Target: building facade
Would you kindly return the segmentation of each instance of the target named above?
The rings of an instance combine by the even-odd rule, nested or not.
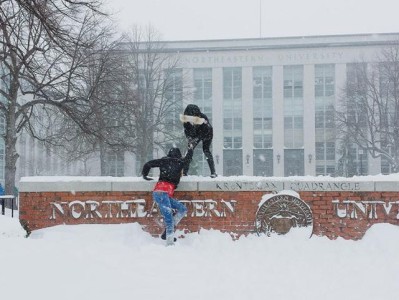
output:
[[[351,35],[229,40],[173,42],[166,43],[166,47],[169,51],[179,53],[183,72],[184,87],[194,90],[183,101],[183,106],[189,103],[195,103],[206,113],[210,115],[214,129],[213,154],[215,158],[217,172],[226,176],[237,175],[280,176],[311,175],[329,175],[334,176],[338,175],[339,146],[334,118],[334,112],[342,97],[347,78],[352,74],[351,70],[354,63],[369,63],[376,62],[383,49],[399,41],[399,34],[380,34],[378,35]],[[356,175],[377,174],[387,171],[380,159],[374,159],[364,151],[352,145]],[[208,175],[207,166],[205,162],[199,174]]]
[[[342,97],[347,78],[351,75],[351,67],[355,62],[376,62],[381,50],[399,41],[399,34],[372,34],[223,40],[163,42],[165,51],[179,55],[180,65],[176,77],[179,94],[181,98],[181,110],[189,103],[197,104],[210,119],[214,129],[214,137],[212,147],[217,173],[224,176],[241,175],[271,176],[326,175],[336,176],[339,157],[339,146],[334,118],[334,111]],[[380,158],[375,159],[353,145],[352,149],[357,175],[376,174],[389,172]],[[110,176],[131,176],[136,174],[134,154],[109,156],[109,163],[116,166],[110,172]],[[18,176],[35,175],[25,171],[28,162],[35,165],[31,152],[25,150],[31,142],[21,137],[19,148],[21,152],[18,168]],[[77,163],[67,175],[98,175],[98,159],[93,159],[90,163],[89,172],[86,164],[82,174],[82,163]],[[191,173],[206,176],[211,174],[198,145],[194,160],[197,165]],[[155,149],[154,157],[163,157],[162,151]],[[44,160],[43,151],[37,151],[41,155]],[[53,171],[49,171],[47,175],[52,175]],[[47,168],[54,170],[55,166]]]

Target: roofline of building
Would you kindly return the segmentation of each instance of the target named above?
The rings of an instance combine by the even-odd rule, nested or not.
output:
[[[399,44],[399,33],[369,33],[367,34],[354,34],[332,35],[299,36],[281,37],[248,38],[230,39],[196,40],[168,41],[161,41],[162,48],[163,52],[200,52],[223,51],[236,51],[249,50],[272,49],[303,48],[336,47],[366,46],[395,44]]]

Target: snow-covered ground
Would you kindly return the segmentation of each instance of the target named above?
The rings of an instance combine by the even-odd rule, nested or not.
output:
[[[294,232],[281,236],[271,237],[252,235],[233,241],[228,234],[204,230],[199,233],[187,234],[172,247],[165,247],[165,242],[144,232],[137,223],[118,225],[90,225],[58,226],[35,231],[26,239],[17,219],[0,215],[0,299],[66,300],[153,299],[208,299],[306,299],[393,300],[399,298],[399,227],[385,224],[372,226],[362,241],[331,240],[313,236],[310,240]]]

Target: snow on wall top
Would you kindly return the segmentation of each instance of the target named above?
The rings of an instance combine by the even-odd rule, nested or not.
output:
[[[220,176],[214,179],[208,177],[194,176],[183,177],[176,191],[279,191],[283,190],[308,191],[399,191],[399,174],[391,174],[392,175],[357,176],[349,178],[339,177],[317,176],[269,177],[247,176],[230,176],[226,177]],[[153,181],[147,181],[140,177],[127,177],[91,176],[87,177],[81,176],[34,176],[34,177],[22,177],[19,183],[19,192],[62,192],[105,191],[151,191],[157,179],[155,177]]]

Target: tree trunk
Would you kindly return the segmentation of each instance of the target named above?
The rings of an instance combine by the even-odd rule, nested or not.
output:
[[[10,195],[14,193],[15,183],[16,167],[16,163],[19,156],[16,151],[16,144],[17,140],[16,133],[16,122],[15,107],[14,103],[16,103],[17,95],[16,90],[12,98],[16,100],[15,101],[11,101],[9,106],[8,113],[6,117],[5,150],[5,193]]]
[[[5,152],[5,193],[9,195],[15,194],[14,193],[15,183],[16,167],[16,163],[18,158],[18,154],[16,152],[16,138],[11,138],[10,140],[7,136],[6,138],[7,142],[6,141],[7,144]]]
[[[108,175],[107,172],[107,168],[106,153],[106,149],[104,141],[103,142],[100,138],[99,144],[100,156],[100,162],[101,176],[105,176]]]

